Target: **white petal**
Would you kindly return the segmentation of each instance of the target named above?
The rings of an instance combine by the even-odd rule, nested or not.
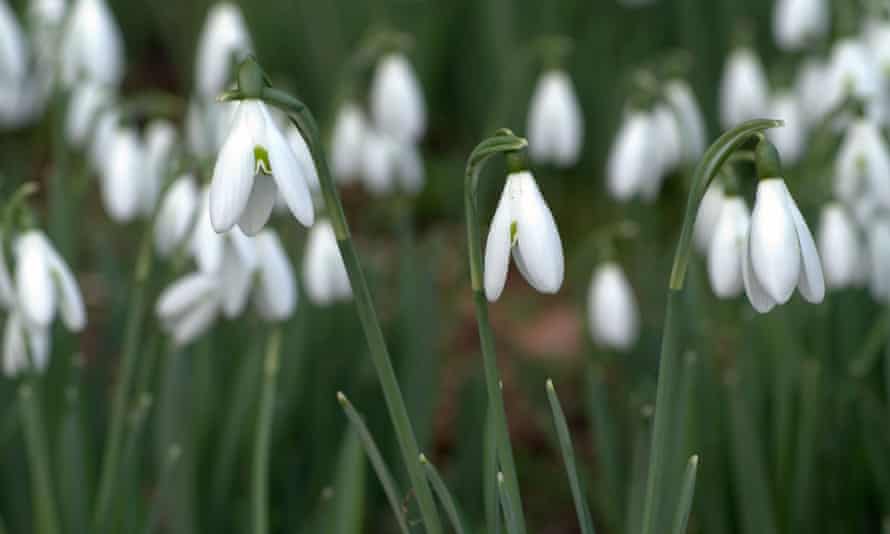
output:
[[[216,4],[210,8],[198,42],[198,51],[195,65],[197,90],[202,96],[215,98],[231,80],[233,66],[247,54],[252,48],[251,40],[242,14],[238,6],[231,2],[225,1]]]
[[[209,209],[209,195],[206,185],[201,195],[202,199],[197,217],[194,234],[191,244],[192,252],[201,271],[208,273],[217,273],[221,264],[225,241],[224,237],[216,232],[211,223]],[[238,228],[234,228],[229,232],[234,232]]]
[[[768,313],[777,303],[767,292],[760,283],[753,267],[750,251],[750,234],[748,240],[743,258],[743,278],[746,294],[754,309],[760,313]]]
[[[787,302],[799,280],[801,269],[801,258],[800,245],[794,221],[787,204],[787,190],[781,178],[769,178],[759,182],[756,195],[755,205],[752,213],[749,243],[749,251],[755,276],[773,300],[781,304]]]
[[[47,369],[49,361],[50,345],[50,336],[49,329],[35,325],[29,326],[26,325],[25,332],[28,342],[29,353],[35,368],[38,372],[43,372]]]
[[[272,174],[281,194],[293,215],[300,223],[310,228],[314,220],[314,209],[310,192],[307,183],[307,177],[291,147],[278,128],[273,122],[267,111],[263,108],[266,120],[265,147],[268,151]]]
[[[205,300],[211,300],[212,296],[219,286],[219,280],[214,276],[203,273],[197,272],[185,276],[179,279],[161,293],[156,304],[156,315],[163,320],[175,319]]]
[[[3,372],[7,377],[12,377],[29,367],[29,358],[26,347],[22,322],[20,316],[16,313],[11,313],[7,318],[4,330],[3,345]]]
[[[812,303],[818,303],[823,300],[825,291],[825,283],[821,263],[813,237],[800,211],[783,181],[785,189],[786,202],[794,224],[799,243],[801,258],[801,267],[798,285],[801,295],[808,301]]]
[[[6,236],[0,231],[0,307],[7,308],[13,305],[15,298],[15,291],[6,259],[6,245],[7,247]]]
[[[74,276],[64,260],[53,247],[46,237],[42,235],[46,252],[47,262],[51,273],[58,282],[59,304],[62,320],[68,329],[75,332],[81,331],[86,325],[86,310],[81,292]]]
[[[144,183],[148,178],[144,172],[145,161],[143,148],[135,131],[129,128],[120,128],[113,136],[111,143],[108,161],[104,169],[101,192],[105,207],[112,219],[117,222],[127,222],[133,219],[140,211]]]
[[[391,191],[394,185],[393,180],[396,164],[397,147],[388,137],[372,130],[367,132],[362,151],[362,159],[364,172],[362,176],[364,184],[371,193],[378,195],[385,194]]]
[[[823,267],[826,283],[833,288],[844,288],[854,284],[858,278],[861,254],[857,233],[853,221],[841,205],[835,201],[824,206],[820,219],[818,235],[818,243],[819,255],[823,262]]]
[[[570,78],[563,70],[551,70],[542,75],[537,85],[529,108],[528,131],[530,153],[534,159],[544,162],[551,162],[564,167],[570,166],[577,162],[583,139],[583,117]]]
[[[371,83],[369,99],[373,118],[376,125],[388,134],[403,142],[416,142],[423,134],[426,126],[425,105],[421,89],[410,64],[402,54],[393,53],[382,58],[376,69]]]
[[[119,29],[110,10],[104,0],[76,0],[68,18],[62,45],[62,79],[69,87],[80,78],[97,80],[109,85],[118,85],[123,76],[123,44]]]
[[[18,295],[18,301],[23,313],[25,321],[36,325],[47,326],[52,322],[56,309],[56,293],[44,245],[41,236],[35,231],[25,233],[19,237],[15,245],[17,261],[15,276]]]
[[[712,288],[716,296],[723,298],[737,297],[741,292],[743,287],[742,273],[743,257],[749,222],[749,217],[746,206],[741,198],[733,196],[726,199],[715,229],[708,255],[708,273]]]
[[[230,230],[239,219],[246,206],[254,183],[255,167],[254,143],[251,128],[255,128],[255,119],[250,119],[248,102],[242,102],[239,106],[232,128],[220,151],[214,167],[210,191],[210,217],[214,230],[221,233]]]
[[[723,206],[724,196],[724,190],[720,182],[715,180],[709,186],[705,193],[699,206],[693,230],[695,244],[698,250],[703,253],[707,252],[720,214]]]
[[[725,67],[721,83],[720,92],[721,119],[723,126],[727,129],[747,120],[761,117],[767,112],[768,85],[761,61],[755,53],[749,48],[738,48],[730,54]]]
[[[199,303],[194,307],[186,311],[182,317],[172,326],[172,335],[174,342],[177,346],[185,346],[198,338],[206,332],[212,325],[218,314],[219,304],[216,299],[209,299]]]
[[[143,172],[143,186],[141,190],[141,209],[144,214],[151,215],[155,208],[161,188],[165,182],[172,165],[172,160],[177,147],[177,132],[173,124],[164,119],[155,119],[148,124],[145,130],[145,160]]]
[[[255,291],[256,303],[259,314],[265,319],[278,321],[283,320],[291,316],[295,309],[297,300],[296,283],[293,269],[278,237],[274,232],[267,230],[257,235],[255,239],[259,260],[259,275],[258,286]]]
[[[278,193],[276,185],[273,179],[268,176],[258,175],[255,179],[253,188],[250,194],[248,202],[239,219],[238,226],[249,236],[257,234],[263,228],[270,217],[273,210]]]
[[[156,226],[154,234],[156,250],[161,257],[166,257],[183,242],[196,219],[196,212],[199,205],[199,193],[194,179],[191,175],[187,174],[180,177],[170,186],[161,203],[156,220]]]
[[[419,149],[414,145],[402,145],[398,151],[398,156],[396,159],[396,173],[403,191],[410,194],[417,194],[423,188],[424,182],[424,168],[422,159]]]
[[[244,265],[234,247],[230,247],[222,266],[220,274],[220,280],[222,292],[222,308],[226,317],[231,318],[239,316],[244,309],[249,296],[254,272],[254,266]]]
[[[287,131],[287,139],[292,150],[297,159],[302,175],[305,179],[311,191],[315,191],[319,190],[320,186],[318,175],[312,155],[308,145],[299,130],[294,124],[289,124]]]
[[[66,121],[66,137],[73,146],[81,147],[87,141],[87,137],[94,125],[100,109],[110,103],[112,96],[109,91],[98,83],[88,81],[77,85],[71,95],[68,107]]]
[[[607,172],[607,189],[611,196],[620,201],[626,201],[639,192],[644,183],[649,182],[652,175],[658,170],[653,167],[652,155],[654,132],[650,115],[644,112],[632,112],[624,120],[610,151]]]
[[[505,186],[490,225],[484,252],[484,284],[486,297],[490,301],[496,301],[502,293],[507,277],[511,252],[511,226],[514,220],[511,210],[512,205],[509,196],[509,182]]]
[[[12,9],[5,1],[0,1],[0,79],[17,81],[22,79],[27,75],[28,57],[27,42],[21,27]]]
[[[591,332],[595,342],[604,346],[621,350],[629,350],[638,339],[639,323],[637,305],[630,285],[619,266],[611,262],[607,262],[596,269],[592,277],[588,293],[588,314]]]
[[[347,183],[360,175],[362,166],[362,150],[365,134],[367,130],[366,120],[361,109],[357,104],[351,102],[344,105],[339,112],[334,125],[331,142],[331,169],[336,178],[343,183]]]
[[[684,145],[685,161],[690,162],[695,162],[705,150],[706,136],[706,130],[704,120],[699,106],[689,85],[684,80],[672,80],[666,85],[665,92],[667,99],[676,112],[683,132],[682,139]]]
[[[537,290],[544,293],[556,293],[562,285],[564,274],[564,259],[560,236],[553,216],[531,174],[527,172],[521,172],[508,176],[508,186],[513,203],[511,210],[517,225],[517,247],[519,248],[527,270],[525,274],[529,283]]]

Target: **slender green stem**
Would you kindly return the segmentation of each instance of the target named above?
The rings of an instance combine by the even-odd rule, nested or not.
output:
[[[281,336],[281,328],[275,328],[270,335],[267,346],[264,362],[263,380],[253,455],[251,503],[253,534],[266,534],[268,530],[268,492],[269,450],[276,391],[276,385],[279,367]]]
[[[698,463],[698,455],[693,455],[689,460],[683,479],[679,503],[674,517],[673,534],[684,534],[687,529],[688,521],[694,498],[694,493]]]
[[[31,470],[32,487],[34,504],[35,522],[37,534],[56,534],[60,533],[52,482],[45,430],[40,404],[37,393],[32,385],[24,385],[19,388],[19,403]]]
[[[131,299],[126,326],[119,379],[112,403],[111,419],[105,445],[94,519],[94,525],[101,525],[105,523],[118,474],[121,457],[123,436],[131,386],[136,370],[142,329],[144,322],[147,285],[152,263],[152,223],[148,222],[144,232],[137,261],[133,285],[134,293]]]
[[[149,518],[145,526],[144,534],[151,534],[156,531],[161,522],[162,512],[173,478],[173,472],[178,462],[182,455],[182,451],[180,446],[173,444],[168,449],[162,465],[161,474],[149,514]]]
[[[456,534],[465,534],[469,532],[462,519],[463,515],[460,511],[455,500],[435,466],[422,454],[420,460],[424,466],[434,490],[438,496]]]
[[[505,478],[502,472],[498,472],[497,477],[497,484],[501,505],[503,511],[506,528],[508,534],[518,534],[518,526],[516,510],[513,507],[512,501],[505,483]]]

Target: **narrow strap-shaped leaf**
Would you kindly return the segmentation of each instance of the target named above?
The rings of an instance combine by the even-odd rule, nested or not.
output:
[[[498,492],[504,516],[506,528],[508,534],[518,534],[518,529],[516,521],[516,512],[512,504],[512,501],[505,485],[505,479],[503,473],[498,472],[497,479]]]
[[[441,503],[449,519],[456,534],[467,534],[469,531],[464,524],[462,512],[459,509],[457,503],[435,466],[429,462],[425,455],[421,454],[420,459],[421,464],[425,467],[426,472],[434,491],[438,496]]]
[[[685,534],[693,502],[698,463],[698,455],[692,455],[689,460],[684,476],[680,495],[674,519],[673,534]]]
[[[148,516],[148,520],[145,527],[144,534],[152,534],[156,531],[160,524],[164,507],[165,499],[169,494],[169,490],[173,476],[172,476],[182,454],[181,446],[173,444],[168,447],[162,466],[160,476],[155,493],[155,497],[152,503]]]
[[[569,481],[582,534],[594,534],[595,530],[586,497],[578,473],[573,445],[566,420],[555,390],[552,380],[548,379],[546,383],[547,396],[550,405],[559,442]]]
[[[56,534],[60,533],[48,455],[45,429],[41,409],[37,393],[31,385],[22,385],[19,390],[19,401],[30,467],[34,501],[34,509],[36,530],[36,534]]]

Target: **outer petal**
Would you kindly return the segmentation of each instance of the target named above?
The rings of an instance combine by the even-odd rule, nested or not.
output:
[[[250,292],[255,266],[247,265],[241,261],[234,247],[230,247],[221,268],[220,278],[222,294],[222,308],[226,317],[233,318],[241,314],[247,302]]]
[[[301,170],[301,174],[305,179],[311,191],[319,191],[320,185],[318,175],[312,154],[304,138],[297,128],[291,124],[288,126],[287,133],[288,142],[299,164]]]
[[[248,125],[242,124],[245,103],[241,103],[231,130],[220,151],[214,168],[210,192],[210,219],[214,230],[220,233],[230,230],[239,219],[247,204],[254,182],[255,165],[254,142]]]
[[[825,283],[821,263],[813,237],[798,207],[783,183],[788,211],[791,215],[799,242],[801,257],[801,267],[798,286],[802,296],[811,303],[818,303],[823,300],[825,291]]]
[[[18,313],[11,313],[7,318],[4,331],[3,344],[3,372],[7,377],[12,377],[29,367],[29,360],[26,347],[22,322],[21,318]]]
[[[162,200],[158,213],[155,231],[155,247],[161,257],[166,257],[183,242],[196,219],[196,212],[199,205],[199,193],[193,177],[187,174],[180,177],[172,184]]]
[[[765,288],[761,285],[754,270],[751,258],[750,249],[750,242],[751,238],[749,234],[748,241],[744,252],[742,270],[744,283],[746,294],[754,309],[760,313],[768,313],[777,303],[767,292]]]
[[[214,276],[199,272],[182,277],[161,293],[156,305],[156,314],[163,320],[176,319],[203,301],[212,300],[212,296],[219,286],[219,280]]]
[[[509,182],[504,189],[490,226],[484,253],[484,283],[486,296],[489,301],[495,301],[500,297],[507,279],[511,248],[511,224],[515,221],[511,212],[512,204],[509,197]]]
[[[247,235],[251,236],[257,234],[265,225],[269,219],[273,210],[276,200],[278,192],[275,182],[271,177],[259,175],[255,178],[253,189],[252,188],[248,202],[238,221],[238,225]]]
[[[362,178],[366,187],[371,193],[379,195],[390,192],[393,187],[393,177],[395,169],[396,145],[384,135],[370,129],[366,134],[362,152],[363,172]]]
[[[224,250],[225,238],[215,231],[210,220],[209,205],[209,195],[206,189],[202,194],[202,200],[197,217],[194,234],[191,245],[192,251],[200,270],[206,273],[215,273],[219,270],[222,260]],[[236,227],[229,232],[240,231]]]
[[[104,169],[101,192],[105,207],[112,219],[118,222],[127,222],[133,219],[140,211],[144,183],[148,178],[144,173],[145,158],[143,148],[135,131],[128,128],[122,128],[117,130],[113,137],[110,150],[110,157]]]
[[[729,197],[725,202],[716,226],[709,250],[708,259],[708,273],[713,291],[719,298],[731,298],[739,295],[743,287],[742,269],[745,240],[747,236],[747,228],[749,224],[749,217],[743,200],[737,197]]]
[[[314,221],[314,208],[305,173],[291,147],[273,121],[264,107],[263,112],[266,120],[265,145],[268,151],[273,176],[282,196],[295,218],[306,227],[310,227]]]
[[[360,107],[351,102],[344,105],[339,112],[333,130],[331,144],[331,168],[337,179],[344,183],[348,183],[360,175],[362,166],[362,150],[365,134],[368,129],[364,115]]]
[[[35,368],[39,372],[44,372],[48,367],[50,351],[50,334],[48,328],[33,325],[29,326],[26,325],[25,332],[27,338],[30,356]]]
[[[560,236],[553,216],[531,174],[526,171],[508,176],[508,186],[511,190],[512,208],[517,225],[517,244],[527,270],[526,276],[530,284],[536,289],[544,293],[555,293],[562,285],[564,274],[564,259]]]
[[[699,206],[693,230],[695,244],[698,250],[703,253],[707,252],[723,206],[724,194],[723,186],[719,182],[713,181],[706,191]]]
[[[35,325],[47,326],[52,322],[56,308],[56,293],[45,248],[39,233],[33,231],[23,234],[16,243],[17,262],[15,276],[19,302],[25,321]]]
[[[642,186],[650,181],[650,176],[656,171],[652,164],[652,141],[654,132],[650,115],[644,112],[632,112],[625,118],[612,147],[609,156],[607,174],[607,188],[610,194],[619,201],[626,201],[639,192]]]
[[[258,286],[255,293],[257,309],[261,316],[268,320],[281,321],[291,316],[296,308],[297,296],[295,277],[293,269],[277,235],[271,231],[264,231],[256,236],[255,240],[260,261]]]
[[[46,237],[42,235],[47,261],[50,271],[58,283],[59,299],[59,304],[62,320],[68,329],[75,332],[81,331],[86,325],[86,310],[81,292],[74,276],[64,260],[53,247]]]
[[[371,84],[369,100],[375,124],[384,131],[403,142],[416,142],[423,134],[426,126],[425,105],[423,95],[418,81],[409,62],[400,54],[391,54],[382,58],[377,67]]]
[[[177,346],[183,346],[189,344],[207,331],[217,317],[219,308],[219,302],[215,299],[210,299],[199,303],[194,307],[186,312],[176,323],[172,325],[172,335],[174,342]]]
[[[620,267],[613,263],[609,262],[602,265],[594,272],[588,293],[588,314],[591,332],[595,342],[601,345],[621,350],[629,350],[637,340],[639,328],[638,311],[632,289]]]
[[[773,300],[779,303],[787,302],[799,280],[801,271],[801,260],[800,245],[793,217],[789,209],[787,199],[787,190],[781,178],[769,178],[759,182],[752,217],[749,242],[749,254],[756,277]]]
[[[824,207],[821,215],[818,236],[818,246],[826,281],[829,287],[836,288],[845,288],[855,283],[858,277],[861,255],[858,235],[851,218],[839,203],[833,202]]]
[[[402,145],[398,151],[398,156],[396,159],[396,171],[403,191],[412,194],[416,194],[423,188],[424,182],[424,168],[422,159],[419,149],[414,145]]]

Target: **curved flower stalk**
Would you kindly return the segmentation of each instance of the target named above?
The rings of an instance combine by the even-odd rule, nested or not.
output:
[[[589,286],[587,303],[589,326],[594,342],[600,346],[620,351],[630,350],[637,341],[639,333],[639,313],[637,303],[631,286],[620,266],[612,261],[606,261],[595,269]]]
[[[105,0],[75,0],[65,25],[61,43],[61,81],[67,87],[71,87],[77,82],[84,79],[95,81],[111,86],[118,86],[123,78],[124,74],[123,40],[116,22]]]
[[[842,289],[858,285],[862,278],[861,274],[867,271],[863,264],[863,253],[857,229],[854,222],[843,206],[837,202],[832,202],[823,206],[818,233],[818,247],[827,286],[833,289]]]
[[[768,88],[767,79],[761,61],[754,51],[747,47],[739,47],[732,51],[727,60],[720,86],[720,118],[724,128],[730,128],[743,122],[764,115],[768,110]]]
[[[787,51],[797,51],[820,38],[827,32],[830,19],[830,8],[828,0],[779,0],[774,4],[773,31],[776,41],[780,48]]]
[[[584,141],[584,118],[571,79],[567,73],[560,69],[553,69],[542,73],[534,90],[529,108],[527,129],[529,141],[529,153],[534,160],[544,163],[551,163],[561,167],[570,167],[577,163]]]
[[[199,38],[195,67],[195,83],[197,94],[206,99],[212,99],[225,89],[232,80],[235,68],[253,49],[252,41],[240,8],[232,2],[224,1],[211,6]]]
[[[315,304],[321,306],[326,306],[336,302],[349,300],[352,296],[350,281],[339,249],[334,231],[329,221],[321,219],[310,229],[304,253],[303,266],[303,277],[305,290],[311,301]]]
[[[720,213],[716,223],[708,252],[708,259],[707,264],[710,283],[715,295],[721,298],[732,298],[740,295],[743,288],[743,265],[745,257],[745,246],[750,224],[750,214],[746,203],[740,196],[734,195],[724,197]]]

